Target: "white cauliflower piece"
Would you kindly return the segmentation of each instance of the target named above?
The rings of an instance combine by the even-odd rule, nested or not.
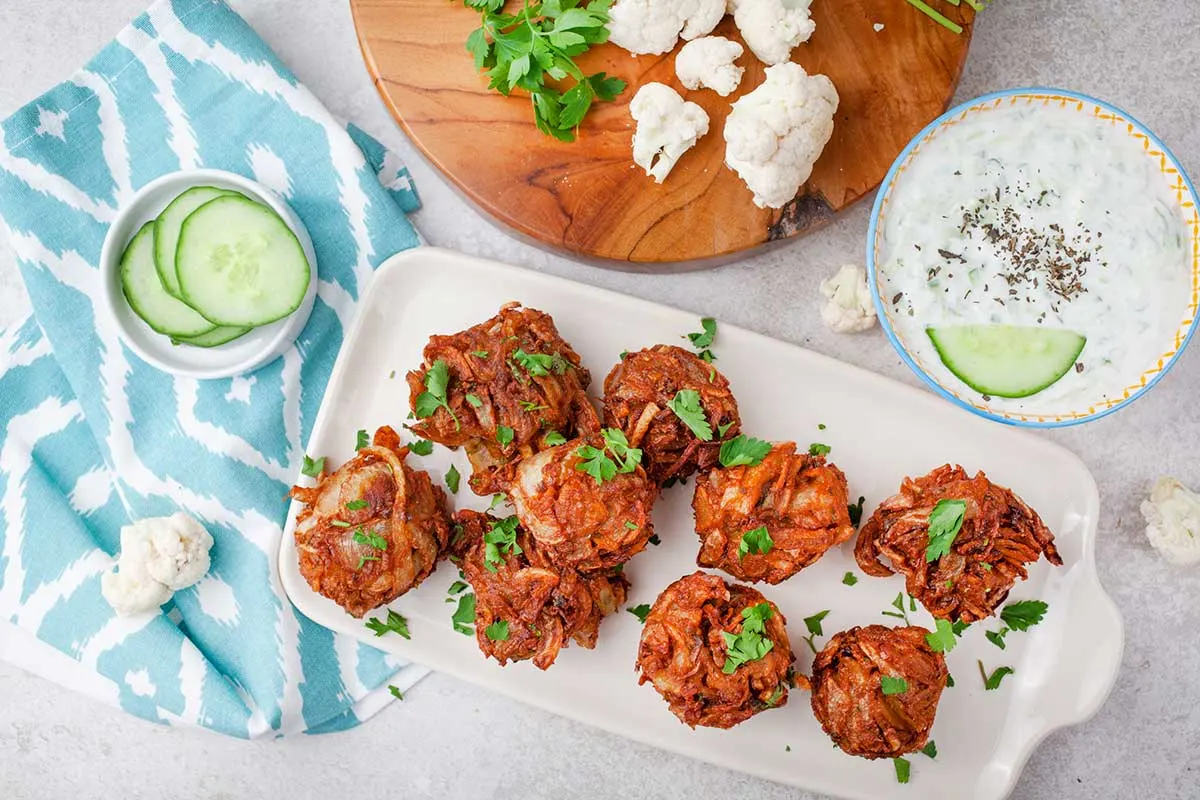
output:
[[[609,11],[609,41],[635,54],[661,54],[672,50],[680,37],[689,40],[710,34],[726,13],[725,0],[618,0]]]
[[[663,182],[681,156],[695,145],[699,138],[706,134],[709,128],[709,116],[699,105],[685,101],[675,90],[661,83],[651,82],[641,87],[630,104],[630,111],[637,125],[633,139],[633,160],[659,183]]]
[[[185,513],[179,512],[169,517],[143,519],[122,528],[120,535],[121,547],[116,571],[105,574],[101,581],[102,594],[120,615],[129,615],[152,610],[168,601],[175,591],[195,584],[208,572],[211,562],[209,552],[213,544],[213,538],[200,523]]]
[[[789,61],[793,49],[810,38],[815,30],[815,24],[810,17],[810,0],[729,0],[729,12],[734,15],[734,20],[747,45],[759,60],[769,65],[779,64]]]
[[[1142,502],[1140,509],[1147,524],[1146,534],[1152,546],[1158,550],[1164,558],[1175,564],[1186,565],[1200,563],[1200,496],[1187,488],[1176,479],[1162,476],[1155,484],[1148,500]]]
[[[675,66],[677,77],[687,89],[709,88],[724,97],[735,91],[742,80],[744,69],[733,62],[744,54],[744,48],[738,43],[722,37],[705,36],[689,42],[682,47],[676,57]]]
[[[794,198],[801,185],[809,178],[814,164],[832,135],[834,114],[839,102],[837,90],[825,75],[809,76],[800,65],[789,62],[767,67],[765,83],[734,103],[725,125],[726,164],[737,172],[754,194],[754,202],[759,207],[781,208]]]
[[[841,267],[833,277],[822,282],[820,286],[821,291],[828,300],[821,312],[822,319],[826,326],[836,333],[855,333],[869,330],[875,325],[877,317],[867,279],[866,271],[861,267],[849,264]]]

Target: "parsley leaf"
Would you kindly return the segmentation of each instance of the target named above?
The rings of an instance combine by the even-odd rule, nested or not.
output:
[[[784,692],[784,687],[782,683],[777,684],[772,694],[764,703],[769,707],[774,707],[782,696]]]
[[[566,443],[566,438],[559,432],[555,431],[551,431],[543,437],[543,444],[548,447],[552,447],[559,446]]]
[[[660,545],[661,541],[657,534],[653,534],[649,540],[649,544],[656,546]]]
[[[644,603],[633,607],[627,608],[627,611],[637,617],[639,621],[644,624],[647,617],[651,609],[650,605]]]
[[[713,432],[700,401],[700,395],[696,390],[684,389],[677,392],[675,396],[668,404],[668,408],[676,414],[679,418],[693,433],[701,441],[707,442],[713,440]]]
[[[633,473],[642,460],[642,450],[630,447],[628,441],[623,432],[613,428],[606,428],[601,431],[604,444],[603,449],[588,445],[583,445],[574,452],[580,460],[576,465],[576,470],[585,472],[590,475],[600,484],[610,480],[618,473]]]
[[[507,447],[513,440],[515,432],[513,428],[499,424],[496,431],[496,441],[503,447]]]
[[[861,521],[864,509],[865,496],[860,496],[857,503],[848,505],[848,511],[851,524],[857,529]]]
[[[723,423],[717,426],[718,437],[724,438],[729,429],[732,428],[735,423],[732,421],[728,421],[730,422]]]
[[[635,523],[628,520],[624,522],[624,527],[630,530],[636,531],[640,527]]]
[[[455,596],[460,594],[467,589],[469,585],[462,580],[456,580],[449,586],[447,591],[450,595]]]
[[[898,677],[883,675],[880,679],[882,694],[888,696],[907,693],[908,689],[907,681],[902,677]]]
[[[493,510],[502,504],[508,501],[507,496],[503,493],[498,493],[494,495],[493,494],[488,510]]]
[[[931,740],[919,751],[931,759],[936,759],[938,753],[935,741]]]
[[[456,431],[461,427],[458,418],[450,407],[447,400],[447,391],[450,378],[448,365],[443,359],[437,359],[427,372],[424,381],[425,391],[417,397],[414,406],[414,413],[418,419],[425,419],[430,417],[440,408],[444,408],[455,421]]]
[[[896,777],[898,784],[906,784],[909,782],[911,765],[909,761],[903,758],[897,757],[893,759]]]
[[[717,324],[714,318],[701,318],[701,332],[689,333],[687,337],[695,349],[699,351],[699,357],[707,363],[712,363],[716,358],[709,348],[713,345],[717,331]]]
[[[561,375],[565,373],[569,363],[560,355],[529,353],[519,348],[512,353],[512,357],[531,377],[543,377],[549,375],[552,371],[556,374]]]
[[[952,624],[943,619],[937,619],[935,623],[935,632],[926,635],[925,639],[930,648],[935,652],[948,653],[952,651],[957,643]]]
[[[445,476],[445,482],[452,494],[456,494],[459,490],[461,475],[455,466],[451,465]]]
[[[831,447],[827,445],[819,443],[811,443],[809,449],[809,454],[813,456],[823,456],[828,455],[831,451]]]
[[[1004,677],[1016,673],[1013,669],[1007,666],[998,667],[989,677],[981,660],[978,664],[981,676],[983,677],[985,689],[989,691],[998,689]]]
[[[352,511],[356,510],[360,510],[368,507],[368,501],[361,499],[357,499],[346,503],[345,504],[345,508]]]
[[[386,551],[388,548],[388,542],[386,538],[379,534],[367,532],[360,528],[355,531],[352,538],[354,542],[362,546]]]
[[[961,636],[966,629],[970,627],[970,623],[965,622],[959,619],[952,624],[952,631],[955,636]]]
[[[475,408],[478,408],[482,406],[482,401],[477,395],[468,393],[464,396],[469,405]]]
[[[489,352],[485,350],[478,350],[473,352],[470,354],[482,359],[487,359],[489,356]]]
[[[523,400],[518,402],[522,410],[527,412],[531,412],[548,409],[548,406],[539,404],[534,401]]]
[[[429,456],[433,451],[433,442],[419,438],[408,446],[408,450],[415,455],[420,456]]]
[[[854,574],[855,573],[847,571],[842,579],[842,583],[848,586],[853,586],[857,584],[858,578]]]
[[[404,697],[401,691],[398,687],[389,684],[387,688],[393,697],[403,702]]]
[[[990,642],[1001,649],[1006,649],[1006,644],[1004,640],[1005,635],[1009,632],[1009,628],[1005,627],[1000,629],[999,631],[986,631],[985,636]]]
[[[761,526],[743,534],[738,547],[738,555],[740,560],[749,554],[768,554],[773,548],[774,543],[766,526]]]
[[[509,638],[509,624],[507,620],[497,620],[485,628],[485,635],[492,641],[507,641]]]
[[[390,608],[387,613],[386,622],[373,617],[366,622],[366,627],[374,633],[377,638],[391,632],[395,633],[406,639],[411,639],[405,618]]]
[[[323,457],[315,460],[310,458],[308,455],[304,455],[301,473],[306,476],[315,478],[319,478],[325,469],[326,458]]]
[[[954,680],[952,676],[948,674],[947,677],[946,688],[953,688],[955,684],[954,685]]]
[[[950,552],[953,543],[961,529],[965,518],[966,502],[960,499],[941,499],[934,507],[930,514],[928,531],[929,541],[926,551],[926,562],[931,563]]]
[[[1011,629],[1023,632],[1040,623],[1048,610],[1048,604],[1041,601],[1021,601],[1007,604],[1001,612],[1001,618]]]
[[[761,463],[771,449],[771,444],[764,440],[748,437],[742,433],[736,437],[726,441],[722,444],[719,453],[719,458],[721,465],[728,468],[739,466],[755,466]],[[720,431],[721,435],[724,436],[724,431]]]
[[[741,632],[735,635],[727,631],[721,631],[726,647],[726,657],[722,670],[724,674],[733,674],[737,667],[745,663],[763,658],[774,648],[774,642],[765,636],[765,622],[773,617],[774,613],[769,603],[764,602],[743,610],[741,615],[744,621]]]
[[[476,596],[472,593],[460,595],[456,609],[452,616],[452,624],[455,631],[465,635],[471,635],[472,629],[468,626],[473,625],[476,615]]]
[[[490,530],[484,535],[485,551],[485,568],[494,573],[498,571],[498,564],[507,563],[504,554],[520,555],[523,551],[516,541],[519,519],[515,516],[511,516],[505,519],[492,523]]]
[[[358,451],[368,446],[370,440],[367,431],[363,429],[357,430],[356,445],[355,450]]]
[[[822,625],[822,621],[830,612],[830,610],[824,610],[803,620],[806,627],[810,634],[815,636],[819,636],[823,635]]]

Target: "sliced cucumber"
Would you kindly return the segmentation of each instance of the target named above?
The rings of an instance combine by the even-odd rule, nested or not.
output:
[[[1000,325],[965,325],[961,326],[927,328],[927,333],[947,368],[968,386],[984,395],[1008,398],[1021,398],[1033,395],[1054,384],[1073,368],[1086,343],[1086,336],[1068,330]]]
[[[201,205],[219,196],[236,193],[229,190],[206,186],[200,186],[187,190],[174,199],[160,214],[154,223],[155,238],[154,259],[157,271],[167,293],[176,298],[182,299],[176,272],[175,260],[177,244],[180,231],[184,219]]]
[[[284,221],[272,210],[243,196],[221,196],[209,201],[192,212],[183,222],[176,254],[176,268],[183,300],[216,325],[242,327],[262,325],[287,316],[301,305],[310,281],[310,267],[299,241]]]
[[[183,302],[166,293],[156,270],[154,259],[154,222],[147,222],[133,238],[122,255],[119,272],[123,292],[134,312],[156,332],[176,337],[198,336],[214,329],[215,325]]]
[[[190,337],[174,337],[172,341],[177,344],[184,344],[198,347],[209,348],[218,346],[234,340],[248,333],[252,329],[248,327],[226,327],[222,326],[199,335]]]

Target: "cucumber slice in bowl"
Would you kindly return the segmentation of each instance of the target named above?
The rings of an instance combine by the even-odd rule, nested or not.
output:
[[[198,207],[217,197],[236,193],[232,191],[209,186],[199,186],[187,190],[178,196],[162,211],[154,222],[155,239],[154,260],[161,281],[167,293],[176,298],[182,299],[176,270],[175,257],[180,230],[185,219]]]
[[[178,344],[182,344],[205,348],[211,348],[225,344],[243,336],[253,329],[248,327],[229,327],[221,326],[196,336],[186,337],[173,337],[172,342]]]
[[[1054,384],[1073,368],[1086,344],[1086,336],[1069,330],[1001,325],[964,325],[943,327],[932,327],[925,329],[943,363],[953,374],[974,390],[984,395],[1014,399],[1032,396]]]
[[[123,293],[133,311],[154,331],[178,338],[197,336],[213,330],[217,326],[186,304],[167,293],[156,270],[154,259],[154,222],[147,222],[139,230],[127,246],[120,260],[119,275]]]
[[[272,209],[239,195],[226,195],[211,200],[193,211],[183,222],[176,254],[176,268],[183,300],[215,325],[231,327],[253,327],[278,320],[297,310],[303,302],[311,278],[310,267],[300,242],[286,223]]]

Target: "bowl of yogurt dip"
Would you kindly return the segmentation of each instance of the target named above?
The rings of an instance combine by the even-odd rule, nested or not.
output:
[[[1172,367],[1195,331],[1200,293],[1200,198],[1179,162],[1154,134],[1122,110],[1090,97],[1056,89],[1018,89],[986,95],[948,111],[914,138],[887,174],[873,208],[867,246],[869,281],[883,329],[905,362],[937,393],[977,414],[1006,423],[1032,427],[1055,427],[1081,423],[1112,413],[1148,391]]]

